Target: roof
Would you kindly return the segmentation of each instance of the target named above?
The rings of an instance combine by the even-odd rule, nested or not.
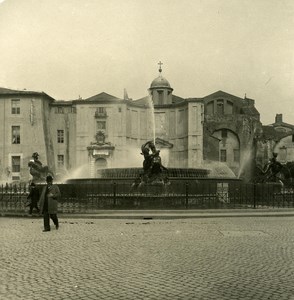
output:
[[[168,80],[160,75],[161,76],[159,76],[153,80],[150,87],[151,89],[156,88],[171,88],[170,84],[169,84]]]
[[[187,100],[191,100],[191,99],[185,99],[175,95],[172,95],[172,102],[171,104],[167,104],[167,106],[170,106],[174,104],[185,103],[187,103]],[[149,106],[149,102],[150,100],[149,96],[146,96],[137,100],[132,101],[137,104]],[[193,100],[195,99],[192,99],[192,101]],[[155,105],[158,106],[160,105]]]
[[[285,132],[274,130],[276,129],[272,126],[268,125],[266,126],[262,126],[262,129],[263,131],[260,137],[260,139],[271,140],[278,141],[287,136],[289,136],[293,134],[293,132]]]
[[[294,130],[294,125],[288,123],[282,122],[276,122],[274,123],[269,125],[269,126],[278,127],[282,127],[291,128],[289,129]]]
[[[108,94],[104,92],[100,93],[89,98],[87,98],[83,100],[80,101],[107,101],[116,100],[120,100],[120,98],[118,98],[112,95]]]
[[[244,100],[244,99],[233,95],[220,90],[216,92],[215,92],[204,97],[203,98],[204,100],[207,99],[215,98],[220,97],[227,97],[234,100]]]
[[[56,100],[47,94],[43,92],[32,91],[22,90],[14,90],[0,87],[0,96],[10,95],[12,96],[31,95],[44,96],[50,98],[52,100]]]
[[[242,110],[243,114],[248,115],[260,115],[256,108],[254,107],[256,106],[244,106],[246,107],[242,107]]]

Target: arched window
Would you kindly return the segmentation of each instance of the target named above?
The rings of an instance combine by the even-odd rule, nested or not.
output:
[[[224,101],[223,99],[219,99],[218,101],[217,99],[217,113],[220,114],[224,114]]]

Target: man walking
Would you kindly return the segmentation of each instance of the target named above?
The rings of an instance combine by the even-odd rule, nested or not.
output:
[[[37,206],[40,197],[39,190],[36,186],[35,183],[31,183],[30,188],[30,192],[28,196],[27,195],[27,199],[30,199],[29,210],[29,215],[32,215],[32,212],[35,207],[38,213],[39,213],[40,209],[39,211],[38,204]]]
[[[50,231],[50,218],[51,218],[57,230],[59,228],[59,224],[57,214],[58,202],[60,199],[61,194],[58,185],[54,184],[53,183],[53,179],[51,175],[48,175],[46,178],[47,185],[43,188],[40,199],[40,210],[43,214],[44,228],[43,232],[47,232]]]

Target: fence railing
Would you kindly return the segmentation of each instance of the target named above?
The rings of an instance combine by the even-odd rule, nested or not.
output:
[[[96,210],[107,209],[212,209],[235,208],[249,209],[254,208],[294,208],[294,189],[285,188],[279,184],[257,184],[243,183],[238,181],[234,182],[176,181],[167,186],[144,186],[136,189],[126,182],[105,181],[100,184],[84,184],[80,185],[72,184],[59,184],[62,196],[59,205],[59,211],[65,213],[89,213]],[[28,210],[27,206],[28,202],[27,197],[29,190],[27,185],[6,185],[0,187],[0,212],[24,212]],[[43,185],[38,185],[37,188],[42,189]]]

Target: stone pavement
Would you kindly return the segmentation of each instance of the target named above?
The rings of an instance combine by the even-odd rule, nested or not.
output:
[[[160,300],[187,299],[216,300],[252,299],[273,300],[294,299],[294,217],[285,215],[283,217],[269,216],[265,218],[249,215],[238,218],[228,216],[221,218],[174,218],[166,219],[110,218],[72,218],[60,215],[60,229],[42,233],[42,218],[0,218],[0,259],[1,263],[0,282],[0,299],[33,299],[62,299],[66,300],[79,299],[149,299]]]

